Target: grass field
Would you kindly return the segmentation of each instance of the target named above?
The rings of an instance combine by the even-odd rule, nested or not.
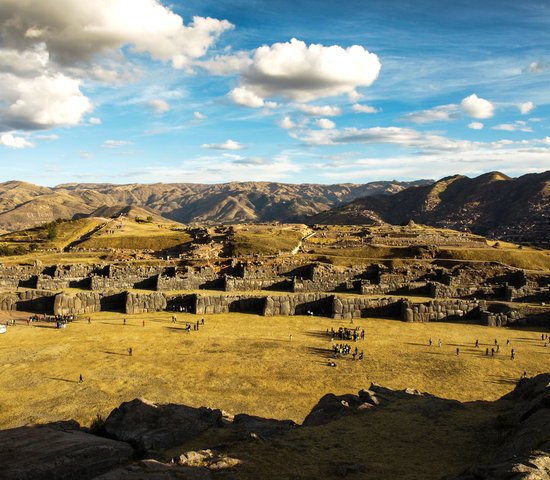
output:
[[[440,396],[462,400],[495,399],[510,390],[525,370],[530,376],[550,368],[550,347],[544,348],[539,331],[489,328],[475,325],[437,323],[411,324],[389,320],[359,319],[354,322],[366,331],[366,340],[356,345],[365,352],[365,360],[339,359],[337,369],[326,366],[331,341],[325,334],[326,328],[351,325],[347,322],[315,317],[264,317],[240,314],[206,316],[205,326],[187,334],[183,329],[183,320],[196,321],[199,316],[178,314],[178,324],[171,324],[169,312],[131,316],[104,312],[91,315],[92,324],[82,319],[59,331],[48,324],[29,326],[23,321],[0,336],[0,428],[72,418],[86,425],[98,414],[106,415],[123,401],[142,396],[156,402],[172,402],[198,406],[205,405],[235,413],[242,412],[274,418],[289,418],[300,422],[324,393],[349,393],[368,387],[371,381],[395,388],[411,387]],[[493,358],[485,356],[485,348],[494,344],[495,337],[502,346],[501,353]],[[2,312],[2,321],[13,315],[23,319],[21,312]],[[510,360],[510,348],[515,348],[516,360]],[[84,376],[84,384],[78,384],[79,373]],[[427,347],[428,338],[434,339],[434,346]],[[129,347],[133,348],[133,357],[126,354]],[[477,338],[482,348],[473,348]],[[436,345],[439,338],[444,342],[441,348]]]

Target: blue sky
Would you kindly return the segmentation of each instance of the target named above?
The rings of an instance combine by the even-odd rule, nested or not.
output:
[[[512,176],[550,169],[550,3],[546,1],[444,1],[410,0],[325,2],[309,0],[172,1],[142,0],[0,0],[0,180],[18,179],[46,185],[74,182],[145,183],[166,182],[216,183],[234,181],[277,181],[293,183],[361,183],[376,180],[438,178],[457,173],[473,176],[496,169]]]

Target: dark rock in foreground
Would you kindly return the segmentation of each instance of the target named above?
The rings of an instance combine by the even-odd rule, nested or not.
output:
[[[84,480],[93,478],[122,464],[127,462],[133,454],[133,450],[128,444],[88,434],[80,430],[77,422],[64,422],[56,424],[37,426],[29,426],[0,431],[0,477],[4,480]]]
[[[205,407],[194,408],[183,405],[171,404],[158,405],[143,399],[135,399],[124,403],[110,413],[105,423],[105,431],[107,435],[115,439],[128,442],[140,452],[171,448],[194,438],[209,428],[222,426],[222,414],[220,410],[213,410]]]

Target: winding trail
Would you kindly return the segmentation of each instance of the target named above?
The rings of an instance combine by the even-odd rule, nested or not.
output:
[[[313,232],[309,233],[305,236],[301,238],[298,244],[291,252],[292,255],[296,255],[300,250],[300,249],[302,246],[304,241],[313,236],[317,232]]]

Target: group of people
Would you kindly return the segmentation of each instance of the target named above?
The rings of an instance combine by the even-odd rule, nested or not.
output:
[[[353,329],[349,329],[345,327],[339,327],[338,331],[333,328],[326,330],[326,334],[331,337],[331,341],[334,341],[335,339],[345,341],[352,341],[357,342],[359,339],[364,340],[365,336],[365,331],[358,326]]]
[[[352,348],[350,344],[340,343],[342,344],[333,344],[332,349],[333,353],[333,357],[336,358],[343,357],[351,354],[354,361],[357,358],[363,361],[364,353],[361,349],[360,353],[357,346],[352,352]]]

